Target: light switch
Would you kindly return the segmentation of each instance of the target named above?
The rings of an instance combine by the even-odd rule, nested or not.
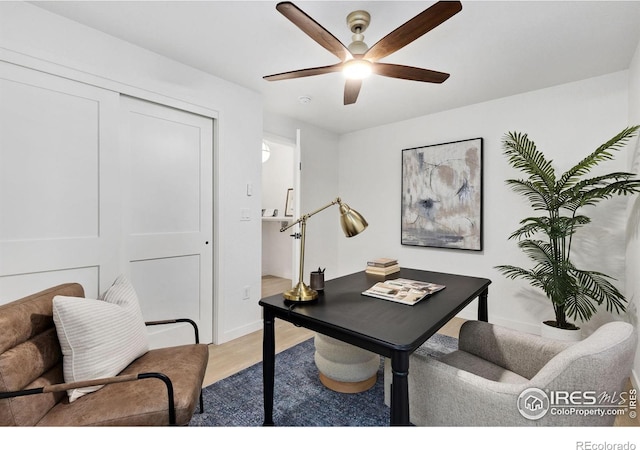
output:
[[[252,196],[253,194],[253,190],[252,183],[247,183],[246,188],[246,195],[248,196]]]
[[[244,209],[241,209],[241,216],[240,220],[243,221],[251,221],[250,210],[246,208],[242,208]]]

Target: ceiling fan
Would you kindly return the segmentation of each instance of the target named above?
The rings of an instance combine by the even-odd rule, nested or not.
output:
[[[394,78],[434,83],[443,83],[450,75],[446,73],[402,65],[382,63],[377,61],[402,48],[449,19],[461,10],[463,5],[458,1],[439,1],[399,27],[384,37],[370,48],[364,42],[363,33],[371,22],[369,13],[361,10],[350,13],[347,17],[347,24],[354,34],[350,45],[346,47],[328,31],[291,2],[282,2],[277,4],[276,9],[320,45],[339,58],[341,62],[333,65],[304,69],[265,76],[264,80],[273,81],[291,79],[343,71],[347,78],[344,93],[344,105],[356,103],[363,79],[371,73]]]

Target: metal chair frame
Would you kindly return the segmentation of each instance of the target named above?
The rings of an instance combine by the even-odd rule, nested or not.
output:
[[[160,379],[164,382],[167,389],[169,422],[170,426],[176,426],[176,417],[173,385],[169,377],[162,373],[156,372],[147,372],[143,373],[122,375],[106,378],[80,381],[78,382],[53,384],[40,387],[23,390],[6,392],[0,392],[0,399],[4,399],[46,393],[60,392],[78,388],[100,385],[105,385],[124,382],[128,382],[145,379],[152,378]],[[165,320],[145,322],[145,325],[149,326],[176,323],[189,323],[193,326],[195,334],[195,343],[199,345],[199,333],[197,325],[192,319],[171,319]],[[200,413],[204,413],[203,395],[201,387],[199,400],[200,406]]]

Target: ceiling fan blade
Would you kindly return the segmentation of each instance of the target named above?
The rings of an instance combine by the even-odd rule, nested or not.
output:
[[[355,103],[358,97],[361,87],[362,83],[362,79],[347,79],[345,84],[344,97],[344,105],[353,104]]]
[[[272,75],[264,76],[263,79],[270,81],[274,81],[298,78],[306,77],[325,74],[329,73],[338,72],[342,70],[343,63],[338,63],[338,64],[313,68],[303,69],[287,72]]]
[[[381,63],[374,63],[372,69],[373,73],[388,77],[410,80],[434,83],[443,83],[450,75],[446,73],[425,69],[401,65]]]
[[[391,54],[417,39],[426,33],[444,22],[463,9],[460,1],[440,1],[427,9],[399,27],[384,37],[375,44],[365,53],[364,58],[373,62]]]
[[[291,2],[282,2],[277,4],[276,9],[316,42],[339,58],[342,62],[351,58],[351,54],[347,48],[333,35],[304,12]]]

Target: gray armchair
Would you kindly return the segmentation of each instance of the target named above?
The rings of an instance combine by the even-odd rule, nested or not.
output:
[[[459,339],[459,349],[438,359],[425,355],[415,354],[411,356],[409,379],[410,419],[413,424],[423,426],[596,426],[614,425],[615,415],[605,411],[602,415],[584,413],[594,409],[589,403],[606,404],[614,409],[629,399],[623,394],[624,384],[630,373],[637,343],[637,332],[633,326],[624,322],[613,322],[605,324],[584,340],[576,343],[549,340],[541,337],[482,322],[468,321],[461,327]],[[572,411],[563,408],[560,415],[554,405],[579,402],[584,404]],[[572,401],[562,401],[565,392],[578,392]],[[539,418],[532,419],[538,411],[543,415]],[[601,393],[607,393],[608,398],[602,397]]]

